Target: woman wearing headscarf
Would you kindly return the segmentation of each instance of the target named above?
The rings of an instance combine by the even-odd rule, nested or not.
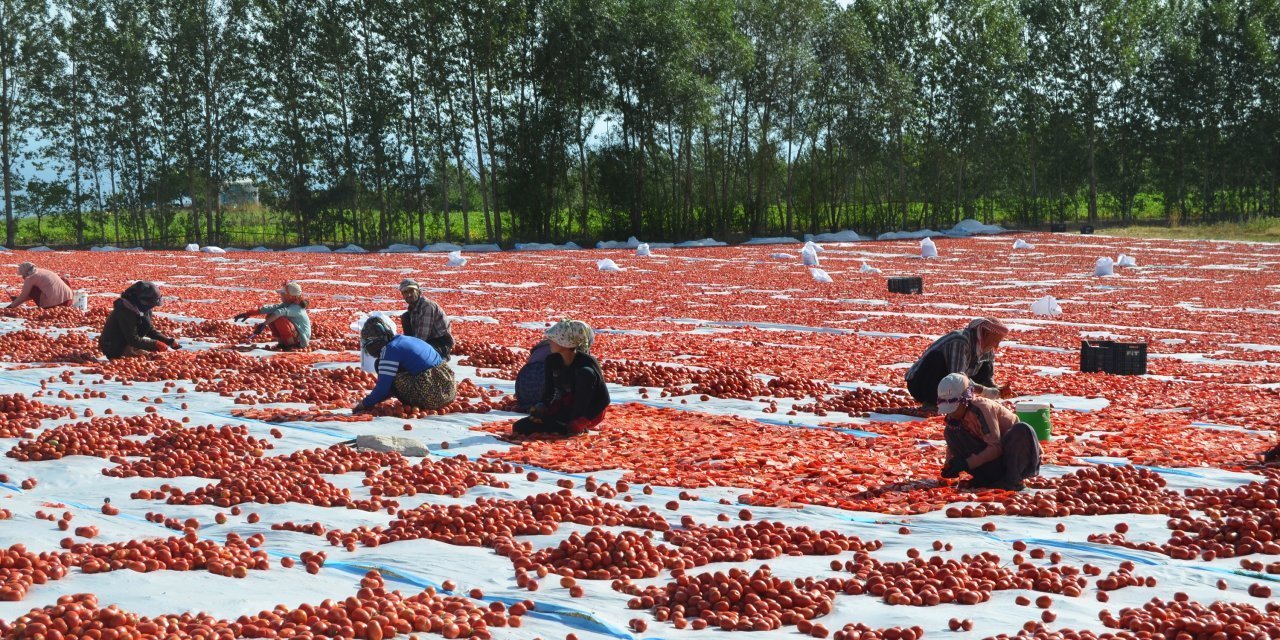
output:
[[[1018,420],[1015,414],[998,401],[974,394],[975,388],[964,374],[954,373],[943,378],[936,389],[938,411],[945,416],[944,438],[947,444],[947,458],[940,474],[945,478],[955,478],[962,472],[969,472],[976,486],[1022,491],[1025,487],[1022,480],[1039,474],[1041,451],[1037,436],[1031,426]]]
[[[73,293],[65,278],[51,271],[39,268],[30,262],[23,262],[17,266],[17,274],[24,279],[22,290],[7,307],[11,308],[18,307],[30,300],[35,302],[39,308],[44,309],[62,306],[71,306],[73,297]]]
[[[377,383],[374,389],[360,402],[355,405],[353,412],[371,408],[393,395],[405,405],[425,409],[441,409],[453,402],[456,397],[456,385],[453,372],[437,351],[425,342],[412,336],[396,335],[393,327],[381,317],[372,317],[364,323],[361,333],[361,346],[366,353],[376,358]]]
[[[978,318],[971,321],[965,329],[949,332],[932,343],[906,373],[905,377],[908,390],[915,399],[927,408],[937,404],[937,390],[939,382],[948,375],[954,373],[964,374],[972,383],[976,393],[987,398],[1009,397],[1009,386],[999,387],[994,380],[994,352],[1009,331],[1006,325],[994,318]]]
[[[545,360],[544,385],[541,401],[530,409],[530,416],[517,421],[513,427],[513,433],[523,435],[538,433],[550,433],[562,435],[578,435],[600,424],[604,419],[610,398],[599,363],[589,352],[594,338],[591,328],[584,322],[565,319],[548,328],[545,334],[551,353]]]
[[[148,352],[163,352],[180,348],[176,340],[157,331],[152,324],[152,310],[161,305],[161,292],[153,282],[139,281],[129,286],[115,302],[99,337],[99,347],[108,359],[138,356]]]
[[[275,305],[268,305],[236,315],[234,319],[241,322],[253,316],[262,315],[267,317],[254,330],[252,336],[256,337],[265,329],[269,329],[277,343],[277,348],[283,350],[305,349],[308,345],[311,335],[311,323],[307,310],[308,304],[303,296],[301,286],[295,282],[286,282],[278,292],[281,302]]]

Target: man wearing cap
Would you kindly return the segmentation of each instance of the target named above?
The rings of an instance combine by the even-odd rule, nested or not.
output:
[[[268,305],[236,315],[234,320],[243,321],[255,315],[266,315],[265,320],[254,329],[251,338],[257,336],[265,329],[270,329],[279,349],[284,350],[304,349],[308,346],[311,335],[311,324],[307,310],[308,303],[303,297],[301,287],[295,282],[286,282],[278,292],[281,297],[281,303],[276,305]]]
[[[940,381],[950,373],[963,373],[972,383],[976,393],[987,398],[1009,397],[1010,393],[1008,386],[1000,387],[994,381],[994,352],[1009,331],[1001,321],[993,318],[978,318],[971,321],[965,329],[949,332],[932,343],[906,373],[905,377],[908,390],[915,399],[928,409],[937,404],[936,390]]]
[[[38,268],[30,262],[22,262],[17,268],[18,275],[24,278],[23,290],[12,301],[8,308],[18,307],[30,300],[34,301],[40,309],[71,305],[73,294],[71,288],[63,277],[51,271]]]
[[[450,329],[450,322],[441,307],[435,302],[422,296],[420,285],[414,279],[403,279],[400,284],[400,291],[404,300],[408,306],[407,311],[401,315],[403,335],[415,337],[431,345],[443,359],[448,360],[454,344]]]
[[[975,394],[975,387],[963,373],[952,373],[943,378],[937,388],[937,410],[946,417],[944,435],[948,451],[941,473],[943,478],[955,478],[962,472],[968,472],[977,486],[1019,491],[1026,489],[1022,480],[1039,474],[1041,451],[1037,436],[1031,426],[1018,420],[1016,414],[998,401]]]

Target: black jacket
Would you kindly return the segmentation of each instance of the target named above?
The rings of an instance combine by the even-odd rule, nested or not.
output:
[[[133,306],[122,298],[118,298],[115,302],[112,311],[108,317],[98,341],[99,347],[109,360],[121,357],[128,346],[147,351],[156,351],[156,341],[171,343],[172,339],[155,330],[151,320],[152,316],[150,309],[141,313]]]
[[[567,366],[561,357],[553,353],[545,359],[545,383],[542,402],[548,409],[547,418],[568,423],[579,418],[595,418],[608,407],[611,401],[598,360],[589,354],[577,353],[573,361]]]

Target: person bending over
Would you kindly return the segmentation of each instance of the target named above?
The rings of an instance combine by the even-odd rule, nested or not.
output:
[[[256,337],[265,329],[270,329],[273,337],[277,342],[277,348],[284,350],[304,349],[308,346],[311,335],[311,323],[307,310],[308,304],[304,298],[300,285],[294,282],[287,282],[278,292],[282,301],[275,305],[267,305],[254,310],[246,311],[235,316],[234,320],[243,321],[255,315],[265,315],[266,319],[253,330],[252,337]]]
[[[453,402],[456,397],[456,386],[453,372],[437,351],[425,342],[412,336],[395,335],[393,327],[380,318],[372,318],[364,323],[361,334],[362,350],[376,358],[377,381],[374,390],[353,408],[353,412],[365,411],[394,395],[404,405],[425,409],[441,409]]]
[[[150,352],[163,352],[180,347],[176,340],[157,331],[152,324],[152,310],[161,305],[162,297],[159,289],[153,282],[139,281],[127,288],[115,302],[99,337],[99,347],[109,360],[125,357],[135,357]]]
[[[14,308],[22,305],[29,301],[34,301],[39,308],[44,309],[63,306],[71,306],[73,297],[73,293],[65,278],[51,271],[38,268],[30,262],[23,262],[17,266],[18,275],[24,278],[23,288],[18,296],[14,297],[8,308]]]
[[[581,321],[562,320],[545,332],[551,351],[545,362],[544,385],[541,402],[530,409],[530,416],[517,421],[513,427],[513,433],[523,435],[538,433],[550,433],[564,435],[578,435],[600,424],[604,419],[610,399],[599,363],[589,352],[594,337],[590,327]]]
[[[974,384],[976,393],[988,398],[1010,397],[1011,393],[1008,386],[1000,387],[994,381],[994,352],[1008,333],[1008,329],[1001,321],[991,318],[978,318],[971,321],[965,329],[949,332],[932,343],[905,374],[908,391],[919,402],[927,408],[933,408],[937,403],[936,389],[943,378],[952,373],[965,374]]]
[[[947,458],[941,472],[943,478],[956,478],[962,472],[970,473],[976,486],[1018,491],[1025,489],[1022,480],[1039,474],[1041,451],[1036,434],[1030,425],[1019,421],[1014,413],[998,401],[976,395],[976,388],[964,374],[954,373],[944,377],[937,387],[938,411],[946,416],[944,434],[947,446]]]
[[[443,310],[436,302],[422,296],[420,285],[414,279],[404,279],[400,284],[401,295],[408,306],[406,312],[400,316],[404,335],[413,336],[428,343],[438,352],[441,357],[447,360],[454,346],[450,322]]]

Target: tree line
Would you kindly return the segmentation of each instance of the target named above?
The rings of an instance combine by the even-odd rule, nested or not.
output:
[[[746,0],[0,0],[0,163],[8,246],[23,214],[60,221],[78,243],[112,238],[156,246],[227,241],[250,220],[220,205],[219,195],[234,179],[253,179],[270,213],[259,227],[300,242],[491,241],[580,239],[631,234],[654,239],[945,226],[967,217],[1029,226],[1073,218],[1126,221],[1145,215],[1186,223],[1276,216],[1280,198],[1280,0]]]

